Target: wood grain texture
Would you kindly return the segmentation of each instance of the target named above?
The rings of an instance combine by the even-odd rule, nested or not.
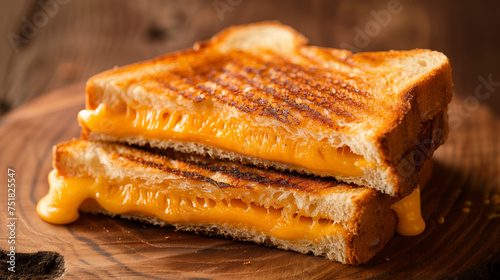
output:
[[[483,106],[476,107],[469,115],[458,114],[465,103],[459,99],[453,102],[450,118],[451,130],[448,142],[440,148],[435,156],[433,177],[422,194],[423,214],[428,226],[424,233],[415,237],[395,236],[382,251],[366,264],[356,267],[332,262],[322,258],[220,238],[208,237],[102,216],[83,215],[75,223],[59,226],[43,222],[35,212],[36,203],[48,190],[47,176],[51,168],[51,153],[53,144],[79,137],[80,129],[76,120],[76,113],[84,107],[84,84],[79,84],[49,93],[11,112],[0,122],[0,182],[6,182],[7,167],[15,169],[17,186],[16,199],[17,224],[16,233],[16,253],[30,253],[41,251],[55,251],[65,257],[66,278],[106,279],[115,277],[149,279],[177,278],[228,279],[246,278],[251,279],[341,279],[379,278],[402,279],[407,278],[436,279],[473,276],[493,279],[498,276],[500,245],[500,197],[500,118]],[[7,221],[6,195],[0,194],[0,221]],[[0,229],[0,250],[7,250],[7,228],[3,225]]]

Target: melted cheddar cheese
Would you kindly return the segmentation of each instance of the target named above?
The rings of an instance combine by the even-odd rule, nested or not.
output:
[[[83,202],[88,199],[94,199],[103,208],[107,211],[116,214],[136,214],[159,218],[169,223],[211,224],[223,225],[243,229],[256,229],[270,236],[287,240],[293,240],[306,239],[318,242],[324,237],[342,233],[346,229],[330,220],[301,216],[293,216],[285,217],[279,209],[267,208],[252,203],[248,204],[238,199],[226,199],[219,201],[209,198],[203,198],[187,191],[176,193],[166,193],[160,188],[146,188],[135,182],[123,182],[115,184],[92,178],[65,178],[58,175],[54,169],[49,175],[50,191],[37,205],[37,212],[41,218],[48,222],[56,224],[64,224],[74,222],[79,216],[78,209]]]
[[[411,194],[405,197],[393,205],[391,209],[395,211],[398,217],[398,221],[396,231],[398,234],[406,236],[413,236],[417,235],[421,233],[425,230],[425,223],[421,215],[420,196],[420,189],[418,186]]]
[[[200,143],[227,151],[271,161],[281,162],[308,169],[312,172],[327,173],[331,175],[358,176],[363,174],[365,168],[373,165],[362,157],[351,152],[348,147],[336,148],[326,141],[312,138],[304,138],[288,137],[289,133],[282,128],[282,131],[253,125],[248,121],[224,116],[215,112],[172,112],[147,108],[143,109],[133,109],[129,107],[111,110],[101,103],[96,110],[84,110],[79,113],[78,120],[86,127],[92,131],[119,137],[138,136],[148,139],[169,140]]]
[[[210,223],[241,228],[252,228],[257,229],[270,236],[288,240],[306,239],[317,241],[326,236],[345,231],[343,227],[327,219],[301,216],[284,217],[280,209],[266,208],[252,203],[248,204],[238,199],[233,199],[218,201],[208,198],[202,198],[187,192],[166,194],[159,189],[143,188],[136,182],[130,182],[119,184],[104,183],[102,179],[86,178],[66,178],[59,176],[54,169],[49,175],[50,192],[37,203],[37,213],[45,221],[56,224],[65,224],[70,223],[78,219],[79,215],[78,209],[83,202],[88,199],[93,199],[107,211],[116,214],[136,214],[159,218],[167,222],[174,223],[206,224]],[[398,217],[397,234],[408,236],[418,235],[426,228],[420,212],[420,191],[418,186],[412,194],[404,198],[392,206]]]

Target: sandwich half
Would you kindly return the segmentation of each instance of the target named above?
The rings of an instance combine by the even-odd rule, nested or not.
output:
[[[94,76],[88,81],[86,90],[87,100],[86,109],[79,113],[83,139],[110,141],[164,149],[171,148],[182,152],[238,161],[242,163],[321,176],[332,176],[341,181],[373,188],[391,196],[402,197],[410,194],[417,183],[417,174],[423,163],[447,137],[446,108],[452,97],[451,69],[447,57],[439,52],[427,50],[376,52],[353,54],[349,51],[308,46],[305,38],[291,28],[275,22],[265,22],[226,29],[207,41],[195,44],[193,48],[165,55],[152,60],[114,69]]]
[[[304,253],[310,253],[343,263],[357,265],[365,262],[378,252],[394,235],[397,217],[390,207],[397,200],[372,189],[338,182],[331,178],[321,178],[295,173],[287,173],[247,166],[235,162],[216,160],[206,157],[166,150],[132,147],[124,144],[77,140],[54,146],[54,170],[49,174],[50,192],[37,204],[37,212],[46,221],[57,224],[71,223],[80,217],[78,212],[99,213],[161,225],[170,225],[178,229],[226,236]]]

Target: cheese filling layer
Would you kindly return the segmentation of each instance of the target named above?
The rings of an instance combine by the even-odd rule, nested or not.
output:
[[[194,194],[186,193],[165,193],[158,188],[154,189],[141,188],[138,184],[131,182],[116,185],[105,183],[101,180],[90,178],[64,178],[58,175],[55,169],[49,175],[50,192],[37,204],[37,212],[41,218],[48,222],[56,224],[62,224],[71,223],[79,218],[78,208],[86,199],[93,199],[108,212],[115,214],[139,214],[158,218],[171,223],[181,223],[220,224],[238,227],[255,228],[271,236],[288,240],[307,239],[316,241],[322,237],[346,231],[341,225],[335,224],[330,219],[300,216],[284,217],[281,209],[268,208],[251,203],[246,203],[239,199],[226,199],[219,201],[209,198],[203,198]],[[398,219],[396,231],[399,235],[412,236],[417,235],[424,231],[425,224],[420,211],[420,190],[417,186],[413,193],[394,204],[391,208],[396,212]]]
[[[239,199],[224,199],[219,201],[211,198],[205,198],[187,191],[179,192],[166,192],[164,188],[146,188],[135,182],[123,182],[116,185],[103,180],[88,177],[82,178],[65,178],[58,175],[55,169],[49,175],[50,192],[37,204],[37,212],[41,218],[48,222],[56,224],[62,224],[71,223],[79,218],[78,208],[86,199],[93,199],[103,208],[107,211],[114,214],[134,214],[156,217],[170,223],[205,224],[213,224],[263,232],[267,235],[287,240],[296,240],[305,239],[318,242],[325,237],[343,233],[347,230],[330,220],[318,217],[292,216],[285,216],[280,209],[268,208],[251,203],[246,203]]]
[[[84,110],[80,112],[78,118],[80,123],[92,131],[119,137],[141,136],[146,139],[171,140],[175,141],[200,143],[220,149],[252,157],[294,165],[318,173],[326,173],[332,176],[340,175],[347,176],[359,176],[363,174],[365,169],[374,165],[361,156],[353,153],[348,147],[335,148],[325,140],[293,137],[287,130],[275,128],[257,127],[248,121],[226,116],[219,113],[193,112],[170,112],[166,110],[122,108],[121,110],[111,110],[101,103],[96,110]]]

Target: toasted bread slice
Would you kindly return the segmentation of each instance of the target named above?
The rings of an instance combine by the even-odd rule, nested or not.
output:
[[[173,148],[181,151],[237,160],[246,163],[322,176],[333,176],[340,180],[377,189],[392,196],[404,196],[410,193],[415,184],[417,171],[422,166],[407,156],[414,152],[419,142],[424,141],[427,145],[422,162],[443,142],[447,134],[445,109],[452,97],[451,67],[445,55],[436,51],[424,50],[378,52],[352,54],[348,51],[308,46],[305,38],[291,28],[275,22],[267,22],[228,28],[207,41],[195,44],[193,48],[163,56],[156,59],[111,70],[92,77],[87,84],[87,109],[79,114],[84,139],[115,141],[165,148]],[[400,165],[412,165],[411,172],[402,171]],[[422,135],[436,135],[426,139],[418,138]],[[426,131],[431,126],[435,131]]]
[[[223,235],[305,253],[311,252],[342,263],[357,264],[366,262],[388,242],[395,230],[396,218],[390,207],[395,199],[372,189],[341,183],[331,179],[261,169],[240,164],[180,153],[169,150],[152,152],[147,150],[114,143],[79,140],[58,145],[54,149],[54,170],[50,175],[50,192],[38,203],[37,210],[43,219],[53,223],[68,223],[78,219],[78,209],[85,212],[100,213],[162,225],[172,225],[178,229]]]

